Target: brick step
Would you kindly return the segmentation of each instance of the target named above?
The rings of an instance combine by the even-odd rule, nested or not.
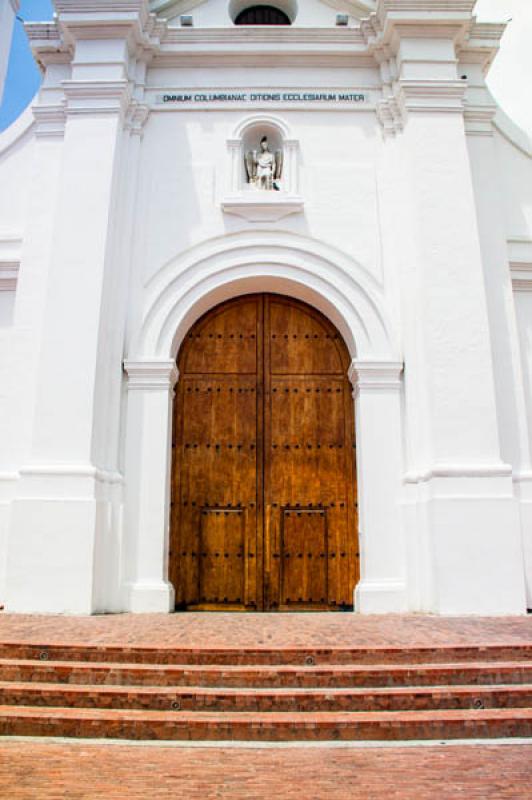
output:
[[[238,712],[247,711],[266,712],[270,711],[293,712],[338,711],[413,711],[439,709],[532,708],[532,685],[427,687],[324,689],[292,688],[270,689],[255,689],[180,687],[164,688],[155,687],[77,686],[52,683],[9,683],[0,683],[0,705],[113,709],[125,709]]]
[[[47,708],[0,706],[0,735],[17,735],[148,740],[239,740],[243,741],[384,740],[523,737],[532,737],[532,709],[448,710],[398,712],[233,712],[229,713],[94,709]]]
[[[441,645],[422,647],[417,646],[377,647],[340,647],[318,648],[313,647],[239,648],[198,648],[110,646],[104,645],[2,642],[0,646],[0,659],[60,661],[143,664],[194,665],[305,665],[311,662],[317,665],[336,664],[411,664],[484,662],[493,661],[532,661],[532,644]]]
[[[532,684],[532,662],[426,664],[402,665],[329,665],[304,667],[292,665],[257,665],[253,666],[187,665],[179,666],[148,664],[60,662],[0,659],[0,681],[54,683],[88,685],[142,686],[237,687],[260,688],[287,687],[326,688],[424,686],[437,686],[514,684]]]

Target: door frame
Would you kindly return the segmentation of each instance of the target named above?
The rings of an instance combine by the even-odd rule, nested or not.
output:
[[[256,328],[256,470],[255,479],[256,503],[255,507],[256,521],[254,543],[246,545],[254,550],[253,560],[255,593],[253,608],[221,603],[177,602],[176,610],[205,611],[337,611],[349,608],[353,603],[353,595],[347,596],[340,585],[346,580],[356,588],[360,577],[357,514],[357,490],[355,460],[355,426],[352,390],[347,392],[351,362],[348,348],[341,334],[327,317],[307,303],[289,296],[268,292],[240,295],[218,304],[200,317],[188,331],[182,342],[177,358],[179,377],[174,393],[171,474],[170,551],[169,576],[179,597],[184,588],[178,591],[181,576],[188,568],[184,550],[190,555],[191,542],[183,542],[180,533],[180,520],[200,512],[191,510],[189,494],[187,511],[182,508],[182,473],[184,453],[182,437],[186,398],[191,389],[185,387],[190,383],[231,379],[231,372],[185,372],[184,365],[191,354],[197,352],[196,333],[205,338],[204,328],[221,315],[240,305],[252,301],[256,310],[255,324]],[[345,515],[343,523],[338,520],[341,529],[346,525],[349,541],[337,545],[339,562],[346,565],[333,596],[344,598],[337,606],[325,601],[324,607],[296,605],[292,608],[283,606],[280,597],[271,594],[271,571],[281,594],[284,560],[270,562],[267,557],[270,547],[282,548],[280,542],[275,546],[271,538],[272,510],[270,493],[271,481],[270,467],[272,454],[267,446],[271,430],[271,384],[275,377],[271,370],[271,324],[270,307],[275,298],[278,304],[294,307],[319,324],[329,338],[339,341],[330,345],[337,354],[340,369],[319,371],[313,376],[315,380],[334,380],[342,387],[341,404],[343,463],[342,473],[345,484],[345,513],[337,509],[329,513]],[[297,513],[297,507],[278,508],[281,516],[277,533],[282,538],[284,511]],[[337,563],[327,560],[327,574]],[[242,569],[248,570],[248,563],[241,560]],[[244,372],[240,377],[249,379],[249,374]],[[200,569],[196,554],[195,569]],[[315,505],[316,512],[321,506],[321,502]],[[303,372],[296,377],[303,379]],[[202,548],[195,548],[199,554]]]
[[[172,259],[147,285],[143,314],[131,337],[124,369],[127,379],[127,414],[124,428],[125,494],[121,551],[123,608],[134,612],[167,611],[173,610],[173,589],[168,578],[172,398],[177,375],[175,355],[186,332],[203,313],[228,298],[248,293],[273,292],[301,299],[325,314],[343,335],[352,357],[350,375],[354,393],[357,445],[357,479],[359,490],[359,530],[361,578],[356,591],[355,610],[364,613],[397,612],[419,607],[420,580],[425,572],[426,557],[407,550],[404,534],[403,384],[399,342],[386,301],[368,272],[348,255],[322,242],[288,232],[250,231],[224,236],[196,246]],[[382,464],[382,440],[386,440],[388,460]],[[407,592],[407,560],[411,590]]]

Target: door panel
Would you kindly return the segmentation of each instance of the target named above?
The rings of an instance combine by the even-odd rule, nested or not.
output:
[[[280,607],[289,609],[304,605],[309,607],[324,608],[328,607],[328,576],[327,559],[328,555],[326,510],[313,508],[292,508],[283,508],[281,523],[280,584]]]
[[[176,589],[177,607],[201,609],[277,610],[334,609],[351,606],[358,570],[354,436],[351,389],[347,376],[349,354],[338,332],[320,313],[300,302],[274,295],[256,295],[237,299],[216,308],[195,324],[181,348],[174,416],[170,577]]]
[[[262,517],[258,507],[262,500],[262,400],[259,381],[258,364],[262,365],[262,301],[256,296],[229,303],[203,318],[193,327],[182,347],[179,360],[180,381],[177,388],[174,415],[170,577],[176,590],[176,606],[195,609],[224,608],[256,610],[262,591],[262,574],[257,586],[257,570],[262,568]]]
[[[245,527],[245,511],[241,509],[202,508],[201,519],[199,553],[199,602],[203,605],[215,605],[219,604],[241,606],[247,595],[245,570],[241,567],[244,562],[246,546]]]
[[[287,299],[272,296],[265,299],[265,378],[266,400],[265,423],[265,536],[267,604],[270,608],[294,609],[295,576],[299,574],[301,582],[295,607],[312,609],[318,606],[334,609],[352,605],[357,560],[355,508],[356,494],[352,464],[354,460],[354,440],[351,389],[347,378],[348,358],[345,346],[335,329],[318,312]],[[313,541],[315,526],[321,518],[327,534],[327,547],[323,558],[326,577],[309,583],[309,576],[300,570],[290,571],[290,594],[286,594],[282,571],[288,562],[286,556],[282,556],[284,524],[289,520],[291,533],[290,552],[306,553],[307,563],[315,560],[306,540]],[[308,511],[297,516],[299,508]],[[314,509],[318,509],[318,516],[312,516]],[[314,576],[320,571],[314,566]]]
[[[342,363],[339,334],[327,324],[324,318],[307,307],[289,300],[266,299],[266,319],[269,330],[268,340],[269,350],[269,368],[274,375],[295,374],[307,375],[312,374],[344,374],[344,364]]]
[[[205,317],[196,324],[185,341],[180,360],[180,365],[184,374],[257,374],[257,366],[259,355],[257,351],[259,317],[262,311],[261,304],[255,299],[232,302]]]

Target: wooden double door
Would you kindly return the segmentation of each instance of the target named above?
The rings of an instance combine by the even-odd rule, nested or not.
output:
[[[179,377],[174,404],[170,576],[176,590],[176,607],[197,610],[281,611],[314,610],[344,610],[353,606],[353,591],[359,576],[358,561],[353,403],[347,372],[350,356],[336,328],[316,310],[303,303],[278,295],[247,295],[216,307],[196,323],[183,343],[178,359]]]

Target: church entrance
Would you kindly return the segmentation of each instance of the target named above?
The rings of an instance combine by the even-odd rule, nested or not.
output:
[[[353,591],[359,576],[353,399],[347,372],[350,360],[347,348],[336,328],[318,311],[299,301],[273,294],[244,296],[215,307],[191,328],[178,355],[179,380],[174,400],[170,576],[176,591],[176,608],[195,610],[292,611],[344,610],[353,606]]]

